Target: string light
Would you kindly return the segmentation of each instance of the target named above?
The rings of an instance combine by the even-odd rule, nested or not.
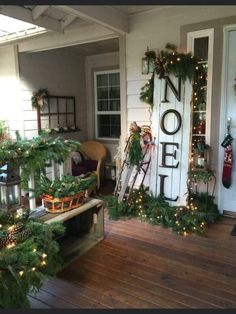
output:
[[[6,247],[9,249],[15,247],[15,243],[11,243],[10,245],[9,243]]]
[[[19,275],[22,276],[23,276],[24,272],[25,271],[19,271]]]
[[[11,231],[9,232],[14,231],[15,227],[15,225],[11,225],[8,229],[8,231]]]

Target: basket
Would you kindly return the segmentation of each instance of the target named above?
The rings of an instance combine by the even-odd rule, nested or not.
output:
[[[60,213],[68,211],[74,208],[76,208],[80,206],[84,203],[85,199],[85,191],[82,191],[77,194],[72,196],[71,196],[60,198],[53,198],[52,196],[48,195],[44,195],[42,198],[43,204],[46,210],[47,211],[51,213]]]

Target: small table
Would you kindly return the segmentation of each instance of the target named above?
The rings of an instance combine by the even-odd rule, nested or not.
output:
[[[104,212],[105,202],[101,200],[93,198],[89,198],[86,203],[76,208],[63,213],[59,213],[57,214],[44,211],[40,218],[43,221],[48,224],[55,222],[62,222],[66,228],[65,235],[62,237],[57,239],[60,244],[60,249],[61,253],[65,260],[67,265],[72,260],[83,254],[99,242],[104,239]],[[40,207],[40,211],[43,211],[43,207]]]

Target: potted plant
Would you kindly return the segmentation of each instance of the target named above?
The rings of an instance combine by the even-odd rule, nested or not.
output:
[[[86,196],[86,191],[96,184],[96,175],[93,174],[85,178],[81,177],[75,177],[71,175],[65,175],[60,179],[58,178],[52,181],[45,176],[41,176],[41,181],[39,186],[35,192],[35,196],[41,196],[44,206],[46,210],[53,213],[64,212],[80,206],[84,203]]]

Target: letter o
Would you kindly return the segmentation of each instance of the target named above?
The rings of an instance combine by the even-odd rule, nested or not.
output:
[[[173,109],[168,109],[170,110],[167,110],[163,113],[161,117],[161,121],[160,125],[161,129],[164,133],[168,135],[172,135],[176,134],[179,130],[181,126],[182,122],[181,116],[179,112]],[[169,113],[173,113],[176,116],[177,120],[177,124],[176,128],[172,131],[169,131],[165,128],[164,121],[166,117]]]

